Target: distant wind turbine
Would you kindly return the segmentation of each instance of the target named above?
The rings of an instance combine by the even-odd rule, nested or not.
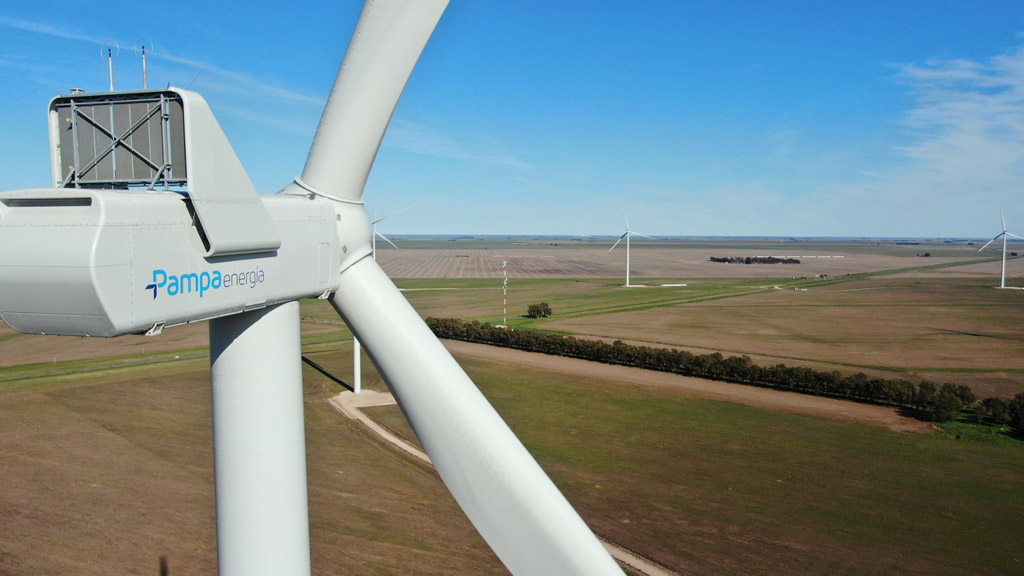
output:
[[[373,260],[376,261],[376,238],[379,237],[386,242],[391,245],[396,249],[399,249],[393,242],[377,230],[377,225],[378,223],[404,211],[424,203],[431,199],[429,197],[409,205],[380,218],[376,218],[376,213],[374,219],[371,223],[372,229],[372,244],[371,248],[373,256]]]
[[[631,230],[629,224],[628,219],[623,209],[622,211],[626,227],[625,231],[612,246],[609,251],[610,253],[625,237],[626,243],[626,279],[625,286],[630,288],[630,236],[634,235],[655,240],[651,237]]]
[[[1000,288],[1005,289],[1006,265],[1007,241],[1007,237],[1009,236],[1017,239],[1024,240],[1024,237],[1019,236],[1008,232],[1005,219],[1005,215],[1001,210],[1002,226],[1002,232],[989,241],[979,249],[979,253],[995,241],[1002,238],[1002,254],[1001,279]]]

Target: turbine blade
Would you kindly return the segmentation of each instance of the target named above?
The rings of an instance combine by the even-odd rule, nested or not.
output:
[[[298,184],[313,192],[348,202],[359,202],[385,132],[408,78],[449,0],[376,0],[365,4],[328,100]]]
[[[632,234],[636,236],[640,236],[646,238],[654,240],[656,240],[656,238],[640,233],[631,231]]]
[[[1000,233],[1000,234],[991,239],[978,250],[980,252],[984,250],[984,249],[1004,235],[1006,233]]]
[[[365,258],[342,272],[339,287],[331,303],[357,336],[391,390],[436,469],[462,509],[507,568],[516,576],[532,574],[588,576],[623,574],[620,568],[493,408],[376,263]]]
[[[1004,234],[1007,230],[1005,215],[1005,211],[1001,210],[1002,228]]]
[[[399,249],[393,242],[384,235],[378,231],[374,228],[374,234],[375,234],[380,238],[389,244],[393,246],[396,250]]]
[[[621,236],[620,236],[609,250],[610,253],[614,248],[618,246],[618,245],[629,233],[628,231]]]
[[[628,219],[624,210],[624,208],[621,208],[622,212],[626,226],[627,233],[629,230],[629,224]]]
[[[1004,232],[1005,235],[1011,237],[1021,240],[1024,240],[1024,237],[1011,233],[1007,232]]]
[[[375,218],[370,224],[376,224],[393,216],[399,213],[407,210],[424,203],[432,198],[426,198],[419,201],[392,212],[385,216],[376,219],[376,212],[375,214]]]

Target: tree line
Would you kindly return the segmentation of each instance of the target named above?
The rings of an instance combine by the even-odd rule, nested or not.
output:
[[[795,258],[759,257],[717,257],[711,256],[709,260],[716,263],[729,263],[752,264],[800,264],[800,260]]]
[[[970,409],[978,422],[1011,427],[1024,432],[1024,392],[1011,399],[991,398],[979,401],[969,386],[946,383],[940,385],[926,380],[918,383],[903,379],[870,378],[863,373],[850,374],[783,365],[763,366],[753,363],[748,356],[724,356],[720,353],[698,354],[673,349],[629,344],[617,340],[613,343],[529,330],[510,330],[475,321],[469,322],[452,318],[426,318],[427,324],[438,337],[494,345],[527,351],[569,357],[704,378],[907,409],[924,419],[942,422],[954,420],[961,412]]]

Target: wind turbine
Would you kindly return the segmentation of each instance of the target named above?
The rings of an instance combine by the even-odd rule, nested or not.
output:
[[[426,198],[419,201],[392,212],[383,217],[377,218],[375,212],[373,221],[371,222],[372,230],[372,244],[371,248],[374,261],[376,261],[376,238],[378,237],[394,247],[397,251],[398,247],[393,242],[377,230],[377,224],[402,212],[424,203],[431,199],[430,198]]]
[[[622,570],[372,257],[372,227],[361,197],[383,135],[408,79],[448,0],[370,0],[364,6],[300,176],[274,196],[259,196],[201,95],[182,89],[57,96],[50,105],[52,188],[0,192],[0,315],[13,329],[29,333],[111,337],[131,333],[159,334],[165,327],[209,320],[219,573],[223,576],[310,573],[310,564],[298,299],[312,297],[327,298],[367,349],[440,476],[476,528],[513,575],[622,575]],[[140,128],[159,135],[144,152],[130,136]],[[77,149],[80,138],[110,145]],[[113,119],[111,127],[91,120],[94,114]]]
[[[1006,270],[1007,236],[1012,237],[1017,239],[1024,240],[1024,237],[1019,236],[1008,232],[1006,224],[1005,213],[1001,210],[1002,228],[1002,232],[996,236],[979,249],[979,253],[982,251],[995,241],[1002,238],[1002,251],[1001,274],[1001,279],[1000,288],[1003,289],[1007,288],[1005,284]]]
[[[372,229],[372,248],[371,246],[373,260],[376,261],[376,240],[378,236],[397,250],[399,249],[393,242],[380,232],[377,229],[377,224],[389,216],[386,216],[378,219],[374,219],[371,223]]]
[[[616,241],[610,249],[609,254],[624,238],[626,241],[626,281],[625,286],[630,288],[630,236],[635,235],[654,240],[654,238],[631,230],[629,224],[627,216],[622,208],[622,212],[627,230],[622,234]]]

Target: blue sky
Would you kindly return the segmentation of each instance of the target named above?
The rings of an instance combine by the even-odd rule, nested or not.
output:
[[[1005,209],[1010,230],[1024,235],[1024,5],[1016,1],[754,2],[619,1],[611,2],[453,0],[428,46],[397,109],[363,198],[382,214],[428,197],[432,200],[385,223],[388,234],[547,234],[608,235],[622,233],[621,206],[637,231],[653,235],[888,236],[990,237],[999,232],[999,209]],[[49,178],[45,108],[54,91],[107,89],[107,72],[100,46],[111,39],[122,47],[114,65],[117,89],[141,88],[141,63],[133,48],[142,40],[149,45],[149,86],[188,85],[205,96],[259,190],[272,193],[300,173],[325,100],[361,8],[361,2],[249,3],[227,6],[186,1],[169,4],[108,1],[105,12],[68,3],[4,3],[0,13],[0,190],[46,186]]]

